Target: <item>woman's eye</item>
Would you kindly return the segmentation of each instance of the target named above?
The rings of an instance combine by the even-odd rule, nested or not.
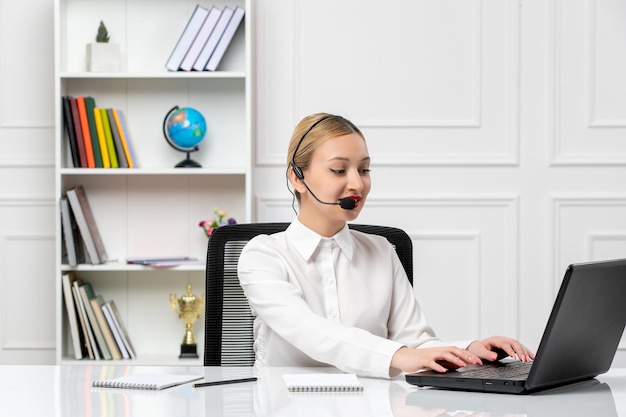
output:
[[[341,174],[345,173],[345,170],[343,169],[330,169],[330,171],[336,174]]]
[[[362,175],[366,175],[370,173],[371,171],[371,169],[369,168],[364,168],[359,170]]]

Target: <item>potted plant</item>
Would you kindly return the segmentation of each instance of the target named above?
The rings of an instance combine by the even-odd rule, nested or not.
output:
[[[110,38],[106,27],[102,21],[100,21],[95,40],[97,41],[88,44],[86,53],[87,59],[87,70],[94,72],[112,72],[120,70],[120,51],[119,44],[109,42]]]

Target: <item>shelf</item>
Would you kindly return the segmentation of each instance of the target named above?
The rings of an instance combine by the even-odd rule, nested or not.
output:
[[[102,365],[114,364],[143,365],[202,366],[203,359],[178,359],[186,324],[170,305],[170,293],[183,296],[189,283],[195,296],[205,291],[205,260],[208,240],[198,222],[212,219],[217,206],[239,222],[250,222],[252,218],[251,168],[252,156],[252,37],[251,0],[216,0],[215,7],[243,7],[247,13],[216,72],[166,71],[165,63],[197,3],[142,0],[87,2],[83,0],[55,0],[55,164],[55,197],[60,201],[68,189],[81,185],[84,189],[104,247],[111,261],[99,265],[83,264],[71,267],[61,259],[64,246],[60,211],[57,207],[55,286],[57,301],[56,360],[57,364]],[[67,315],[61,278],[67,272],[92,285],[95,295],[101,295],[105,301],[114,300],[137,355],[133,360],[74,360],[74,342]],[[127,137],[136,159],[137,168],[74,168],[63,116],[62,97],[93,97],[96,107],[118,109],[126,119]],[[174,106],[195,108],[204,116],[207,126],[205,138],[189,156],[203,168],[174,168],[187,156],[168,145],[163,134],[164,118]],[[86,44],[92,42],[100,20],[104,21],[112,41],[120,44],[121,72],[86,72]],[[196,264],[161,267],[128,264],[124,261],[131,257],[171,256],[188,256],[202,261]],[[204,322],[202,314],[193,325],[200,357],[204,339]]]
[[[246,79],[246,73],[239,71],[219,71],[211,72],[207,71],[197,72],[170,72],[165,70],[162,72],[63,72],[59,75],[61,79]]]
[[[247,171],[245,167],[229,167],[227,168],[166,168],[162,169],[154,168],[137,168],[133,169],[119,168],[64,168],[60,169],[60,174],[66,176],[86,176],[127,175],[131,176],[138,175],[183,175],[200,176],[209,175],[213,176],[228,175],[246,175]]]
[[[169,356],[163,355],[147,355],[129,360],[101,360],[97,361],[88,359],[78,360],[67,357],[63,358],[60,363],[62,365],[118,365],[141,366],[175,366],[179,367],[190,366],[203,366],[203,358],[191,359],[180,359],[174,354]]]
[[[126,272],[144,272],[149,273],[155,271],[180,271],[195,271],[204,272],[206,265],[202,259],[202,263],[198,264],[181,265],[170,267],[153,267],[141,265],[137,265],[120,262],[109,262],[102,264],[95,265],[87,264],[81,264],[74,267],[67,265],[61,265],[61,271],[90,272],[109,272],[113,271]]]

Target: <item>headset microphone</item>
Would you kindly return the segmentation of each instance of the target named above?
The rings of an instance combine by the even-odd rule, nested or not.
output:
[[[301,180],[303,184],[309,192],[314,198],[317,201],[322,204],[331,205],[339,205],[342,209],[351,210],[356,207],[356,199],[348,197],[340,200],[340,202],[326,202],[321,200],[317,197],[303,180]]]

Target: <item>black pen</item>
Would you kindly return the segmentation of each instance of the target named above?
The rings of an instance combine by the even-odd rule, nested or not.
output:
[[[221,385],[232,384],[237,383],[252,382],[257,380],[257,377],[251,377],[249,378],[236,379],[230,380],[226,380],[207,382],[196,383],[192,384],[193,388],[212,386]]]

